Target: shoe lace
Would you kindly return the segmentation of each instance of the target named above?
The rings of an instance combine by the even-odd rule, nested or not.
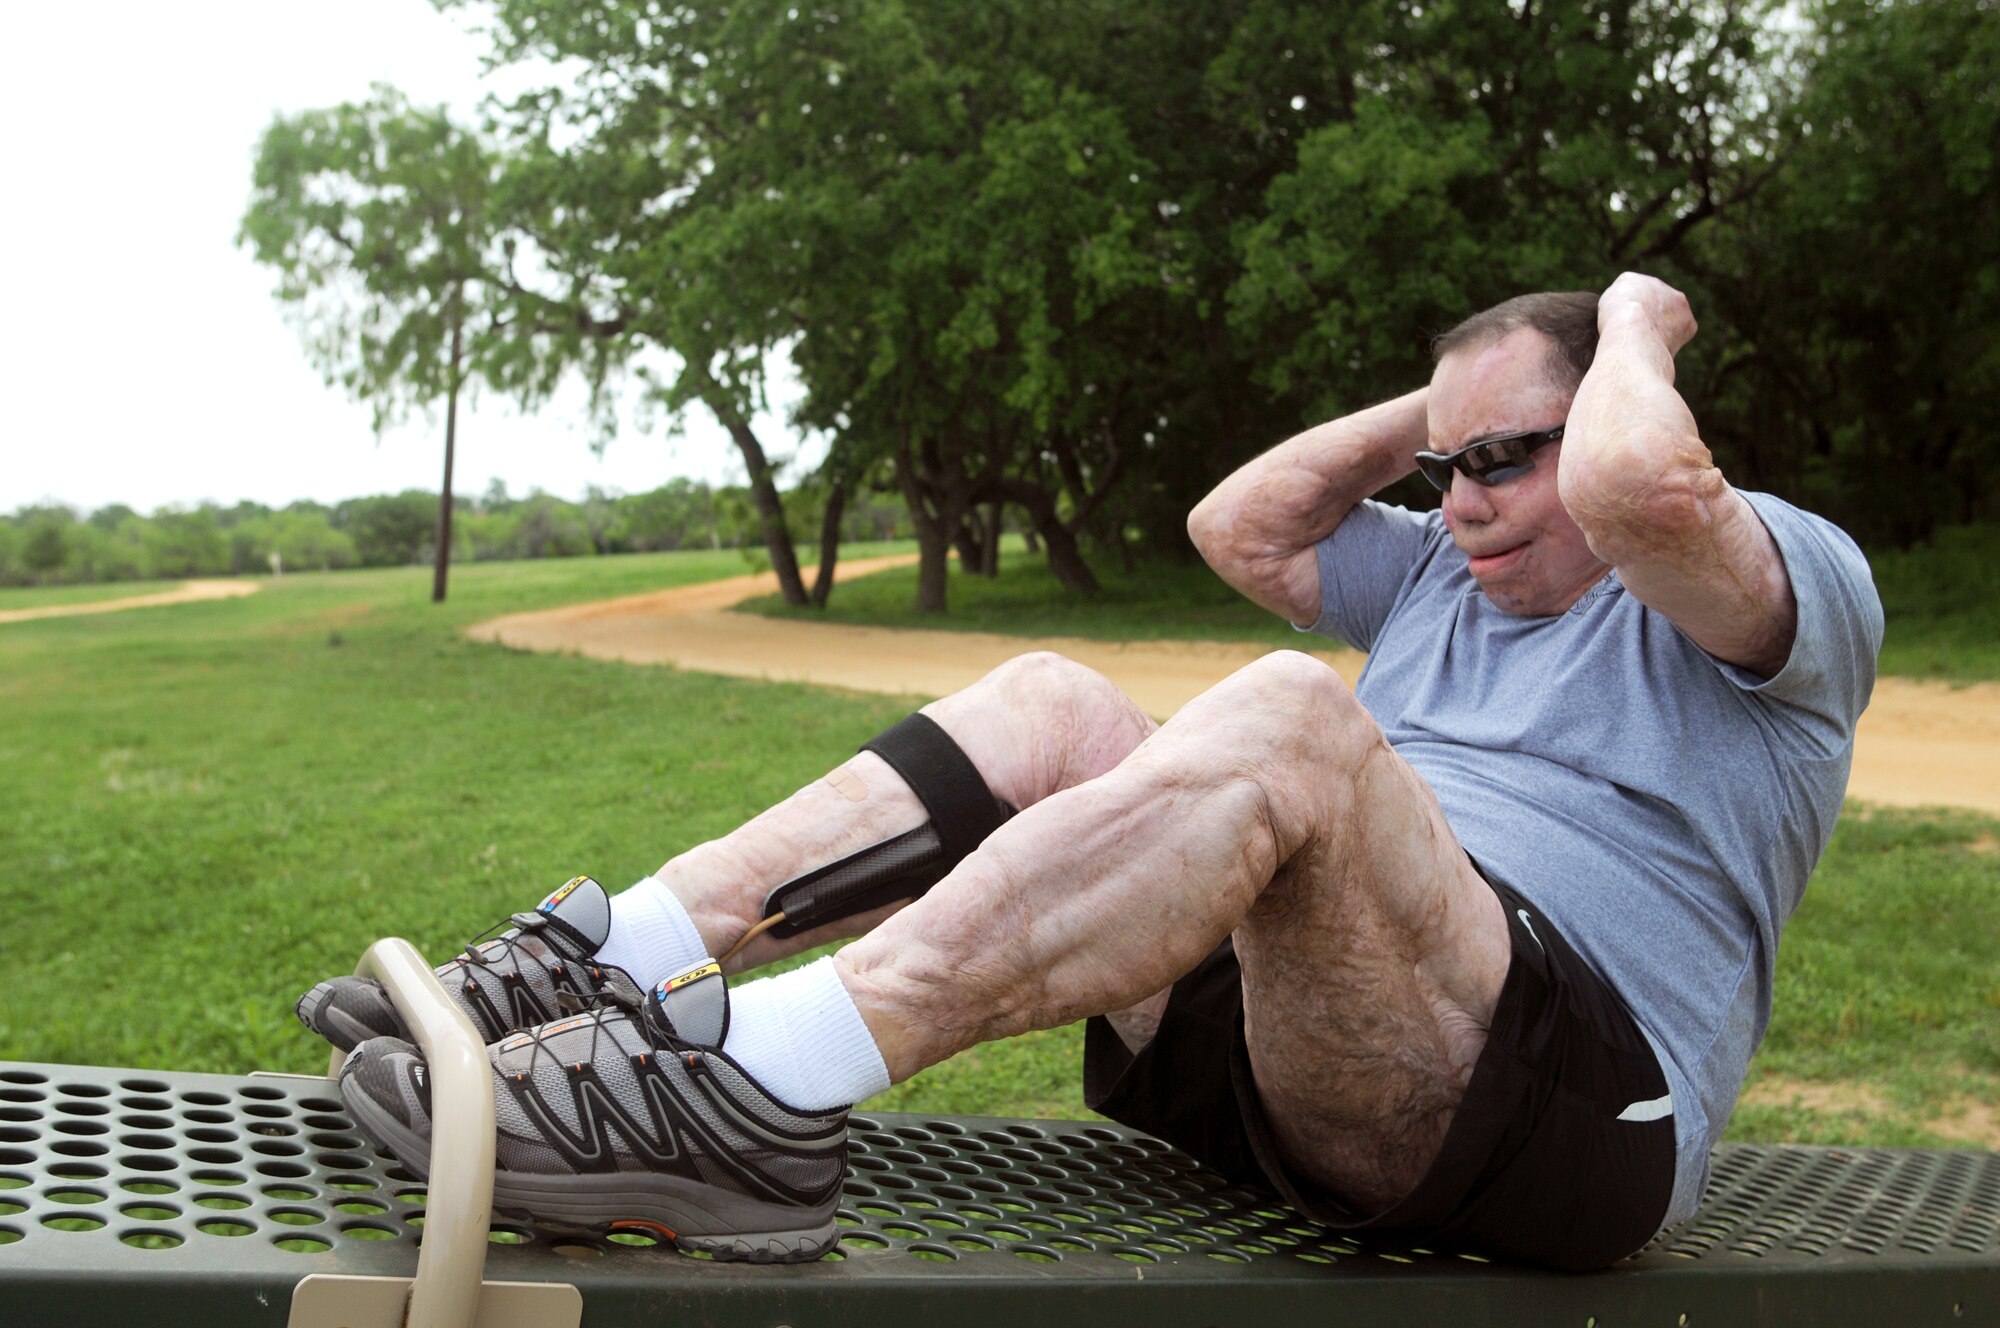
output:
[[[591,1010],[609,999],[631,1004],[598,966],[566,954],[548,939],[542,941],[554,959],[554,966],[522,944],[524,938],[543,929],[543,919],[533,913],[519,913],[471,938],[454,962],[494,977],[504,991],[509,976],[525,984],[524,965],[531,960],[549,976],[553,989],[558,1020]],[[498,944],[498,952],[486,953],[486,947]]]
[[[568,1017],[515,1034],[527,1039],[526,1043],[514,1042],[506,1049],[517,1052],[524,1044],[530,1049],[526,1067],[513,1073],[513,1077],[536,1082],[535,1074],[545,1058],[558,1068],[595,1063],[604,1040],[611,1040],[613,1050],[622,1057],[627,1054],[606,1029],[608,1021],[615,1018],[629,1019],[655,1055],[679,1055],[696,1047],[655,1025],[646,1015],[643,1007],[646,997],[608,986],[587,1001],[577,999],[578,1012],[589,1021],[590,1033],[585,1054],[580,1059],[573,1054],[559,1055],[551,1045],[552,1036],[570,1036],[580,1031],[581,1025]]]

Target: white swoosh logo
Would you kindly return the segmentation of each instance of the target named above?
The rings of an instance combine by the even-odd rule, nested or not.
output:
[[[1539,948],[1543,949],[1546,954],[1546,948],[1540,940],[1539,936],[1535,933],[1530,916],[1525,909],[1517,909],[1517,915],[1526,927]]]
[[[1651,1100],[1633,1103],[1626,1108],[1617,1119],[1621,1121],[1646,1122],[1669,1117],[1674,1113],[1671,1092],[1665,1096]]]

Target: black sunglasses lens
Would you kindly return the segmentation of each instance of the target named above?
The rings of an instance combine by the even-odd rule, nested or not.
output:
[[[1510,481],[1534,469],[1533,452],[1562,438],[1565,426],[1558,425],[1550,430],[1502,436],[1470,445],[1448,455],[1431,452],[1418,452],[1414,459],[1423,476],[1440,492],[1450,493],[1454,471],[1483,486],[1489,487]]]

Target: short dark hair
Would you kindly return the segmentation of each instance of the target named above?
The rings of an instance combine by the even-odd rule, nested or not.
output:
[[[1552,345],[1546,366],[1553,382],[1573,391],[1581,382],[1593,360],[1598,341],[1597,311],[1598,295],[1585,291],[1569,292],[1544,292],[1517,296],[1467,318],[1435,338],[1432,345],[1434,364],[1455,351],[1489,345],[1520,329],[1531,328],[1548,338]]]

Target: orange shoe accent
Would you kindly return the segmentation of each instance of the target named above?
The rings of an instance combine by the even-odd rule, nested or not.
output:
[[[614,1221],[610,1225],[610,1231],[634,1230],[653,1235],[670,1242],[678,1239],[677,1233],[664,1225],[651,1221],[636,1219]]]

